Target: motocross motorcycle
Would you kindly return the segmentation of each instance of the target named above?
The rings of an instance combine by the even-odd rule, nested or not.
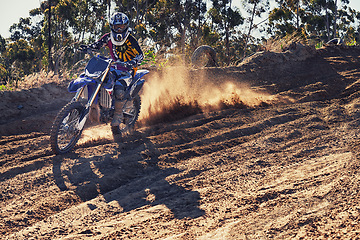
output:
[[[90,115],[94,115],[97,122],[103,123],[107,123],[111,122],[114,115],[114,103],[116,99],[121,99],[125,102],[122,106],[123,118],[119,126],[110,126],[115,140],[115,134],[122,134],[126,132],[132,131],[139,115],[141,104],[139,93],[145,81],[142,77],[150,71],[146,70],[137,70],[135,76],[131,70],[127,70],[134,66],[129,66],[127,62],[113,61],[113,60],[99,55],[94,56],[90,49],[85,50],[90,54],[91,58],[85,68],[85,72],[81,74],[78,78],[72,81],[68,86],[68,91],[76,93],[71,101],[60,110],[53,123],[50,134],[50,143],[52,151],[56,154],[63,154],[72,150],[80,138],[85,125]]]

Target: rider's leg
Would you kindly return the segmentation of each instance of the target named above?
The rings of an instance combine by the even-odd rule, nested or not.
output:
[[[114,140],[114,141],[119,142],[122,140],[122,135],[119,129],[119,125],[122,123],[124,118],[123,113],[123,107],[125,103],[125,98],[124,100],[125,92],[125,87],[121,84],[116,84],[114,88],[114,115],[111,124]]]
[[[123,115],[123,107],[125,103],[125,101],[123,100],[115,100],[114,103],[114,114],[113,119],[111,123],[111,126],[118,126],[122,123],[124,118]]]
[[[113,119],[111,123],[112,130],[113,136],[114,141],[120,143],[118,142],[122,142],[122,134],[120,131],[119,126],[123,121],[123,106],[125,102],[126,101],[122,101],[116,100],[114,104],[115,109]]]

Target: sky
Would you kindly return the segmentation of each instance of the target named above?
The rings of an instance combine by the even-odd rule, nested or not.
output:
[[[29,10],[39,7],[42,0],[0,0],[1,4],[0,5],[0,18],[1,22],[0,27],[0,35],[5,38],[10,37],[9,27],[13,24],[19,22],[20,17],[29,17]],[[349,6],[359,11],[360,11],[360,0],[350,0]],[[241,8],[241,0],[233,0],[233,5]]]
[[[29,17],[29,10],[36,8],[40,6],[41,0],[0,0],[1,4],[0,5],[0,35],[5,38],[6,38],[10,37],[10,33],[9,30],[10,26],[14,24],[19,22],[20,17]]]

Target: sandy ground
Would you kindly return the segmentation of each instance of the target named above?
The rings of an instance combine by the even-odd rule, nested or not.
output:
[[[48,131],[56,113],[71,97],[66,91],[65,84],[55,84],[14,92],[1,92],[0,159],[0,239],[337,239],[354,239],[360,236],[360,179],[359,170],[360,134],[359,64],[360,48],[327,47],[316,51],[281,53],[258,53],[236,67],[193,70],[189,73],[193,79],[218,83],[229,81],[238,86],[248,86],[241,94],[243,98],[260,99],[268,104],[258,104],[245,108],[240,107],[207,111],[176,121],[146,126],[138,126],[135,133],[127,137],[123,148],[112,142],[107,126],[86,131],[83,139],[72,153],[59,156],[52,154],[49,145]],[[149,106],[145,92],[142,106]],[[86,138],[98,134],[95,140]],[[151,74],[147,82],[151,83]]]

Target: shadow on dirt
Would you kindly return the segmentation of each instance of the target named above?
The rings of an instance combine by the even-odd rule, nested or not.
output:
[[[152,143],[145,136],[140,140],[136,140],[136,143],[129,141],[129,145],[138,144],[143,149],[124,150],[120,153],[117,149],[113,149],[113,152],[102,155],[84,158],[76,153],[70,153],[63,156],[57,156],[53,158],[53,173],[56,184],[62,191],[73,190],[84,202],[95,198],[100,195],[108,202],[117,201],[121,207],[123,212],[127,212],[148,205],[166,205],[172,212],[177,219],[188,218],[198,218],[206,213],[199,208],[200,193],[196,191],[191,191],[174,183],[170,183],[165,179],[169,176],[182,172],[175,168],[170,168],[162,169],[157,165],[159,153]]]

